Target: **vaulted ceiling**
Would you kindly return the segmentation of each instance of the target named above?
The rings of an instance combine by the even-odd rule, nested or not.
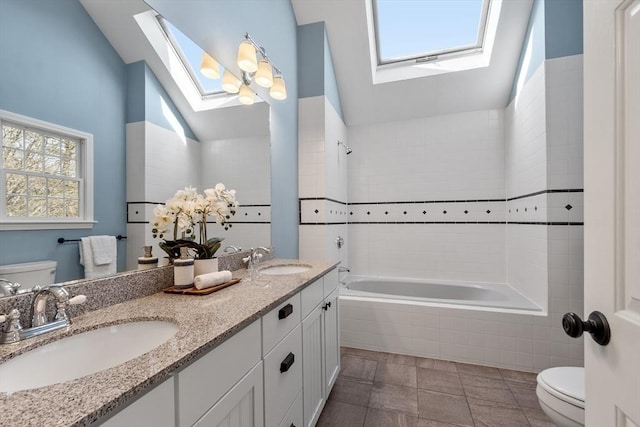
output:
[[[503,0],[490,66],[484,68],[374,85],[372,78],[366,7],[367,0],[292,0],[298,25],[324,21],[326,26],[345,120],[349,125],[409,119],[434,115],[505,107],[508,101],[532,5],[532,0]]]
[[[374,85],[372,79],[366,9],[366,0],[292,0],[298,25],[325,21],[345,122],[350,125],[409,119],[435,115],[505,107],[508,100],[533,0],[503,0],[491,63],[489,67]],[[113,1],[97,0],[79,0],[126,63],[146,60],[199,139],[208,140],[219,136],[213,131],[234,117],[233,106],[225,111],[193,112],[178,88],[133,19],[133,15],[149,8],[142,0]],[[258,116],[262,117],[265,113],[256,109]],[[244,114],[244,123],[250,122]],[[189,28],[192,33],[199,29]]]

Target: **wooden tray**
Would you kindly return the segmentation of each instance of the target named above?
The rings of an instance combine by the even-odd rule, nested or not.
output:
[[[166,288],[163,291],[166,293],[178,294],[191,295],[207,295],[220,290],[238,283],[242,279],[236,278],[222,284],[200,290],[194,287],[190,288],[177,288],[173,286]]]

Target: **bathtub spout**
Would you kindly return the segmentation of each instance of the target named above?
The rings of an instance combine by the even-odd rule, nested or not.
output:
[[[346,276],[341,281],[340,278],[340,273],[346,273],[350,272],[350,269],[346,267],[339,266],[338,269],[338,279],[339,277],[338,283],[339,285],[346,286],[346,280],[345,282]]]

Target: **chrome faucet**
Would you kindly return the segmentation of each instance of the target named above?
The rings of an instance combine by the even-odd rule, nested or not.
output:
[[[271,250],[265,247],[259,247],[257,248],[251,248],[249,256],[243,258],[243,261],[248,263],[248,268],[250,276],[250,281],[255,281],[257,278],[257,272],[256,265],[259,264],[263,256],[262,251],[265,255],[271,252]]]
[[[16,295],[21,285],[20,284],[16,282],[12,282],[6,279],[0,278],[0,296],[9,296]]]
[[[48,323],[45,310],[46,310],[46,303],[49,296],[55,297],[57,311],[53,321],[68,320],[66,312],[66,307],[69,300],[69,295],[67,290],[61,286],[49,286],[37,291],[33,297],[32,302],[31,309],[32,327],[36,327],[44,325]]]
[[[242,248],[231,245],[227,246],[223,249],[224,254],[225,253],[229,253],[232,254],[236,253],[241,252]]]
[[[339,266],[338,269],[338,276],[340,276],[340,273],[349,273],[350,271],[350,269],[346,267]],[[342,285],[346,285],[346,283],[343,278],[343,280],[341,280],[339,278],[338,283]]]
[[[20,316],[20,312],[16,309],[11,310],[7,316],[0,316],[0,323],[4,323],[0,335],[0,344],[12,343],[64,328],[70,325],[70,320],[66,312],[67,305],[83,304],[86,300],[86,296],[80,295],[70,298],[67,290],[61,286],[49,286],[38,290],[33,297],[31,307],[31,328],[22,328],[19,320]],[[53,296],[56,300],[56,313],[53,320],[49,321],[46,315],[46,303],[49,296]]]

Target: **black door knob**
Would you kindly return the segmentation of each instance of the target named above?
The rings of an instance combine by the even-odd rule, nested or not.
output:
[[[604,314],[598,311],[594,311],[589,316],[588,320],[584,321],[575,313],[571,312],[564,315],[562,321],[563,328],[566,334],[574,338],[580,337],[585,331],[590,333],[595,342],[603,346],[607,345],[609,343],[611,335],[609,324]]]

